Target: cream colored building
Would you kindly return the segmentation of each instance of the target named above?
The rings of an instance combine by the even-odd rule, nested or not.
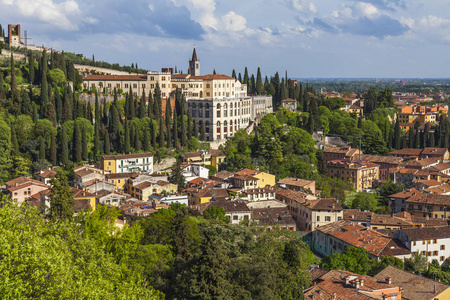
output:
[[[364,189],[368,189],[372,188],[374,181],[379,181],[379,165],[374,163],[368,162],[363,162],[343,160],[332,160],[327,162],[326,167],[327,171],[327,175],[332,178],[338,178],[344,181],[347,181],[353,184],[356,190],[359,192],[363,191]]]

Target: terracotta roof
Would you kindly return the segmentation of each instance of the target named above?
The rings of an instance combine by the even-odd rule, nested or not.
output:
[[[431,171],[435,171],[439,172],[441,171],[450,169],[450,163],[439,163],[439,164],[429,167],[430,172]]]
[[[391,240],[384,248],[381,254],[382,255],[392,256],[403,255],[409,255],[411,252],[400,240],[396,239],[391,239]]]
[[[395,164],[396,165],[403,161],[403,158],[399,157],[387,156],[374,155],[362,154],[361,156],[361,160],[366,161],[372,162],[380,164],[381,163]]]
[[[83,81],[91,81],[89,80],[96,81],[146,81],[147,79],[147,75],[89,75],[85,77],[83,77]]]
[[[25,177],[19,177],[14,179],[13,179],[5,183],[7,187],[10,187],[17,186],[26,182],[32,182],[33,180],[33,179]],[[34,180],[37,182],[40,182],[38,181]]]
[[[426,227],[412,228],[402,229],[405,233],[408,237],[409,236],[412,241],[417,241],[435,239],[441,239],[450,238],[450,226],[444,226],[442,227]]]
[[[43,187],[48,187],[47,185],[39,181],[34,180],[32,181],[28,181],[17,186],[12,187],[7,190],[11,192],[12,192],[16,190],[29,187],[35,185]]]
[[[376,231],[366,228],[366,227],[347,220],[342,220],[322,226],[315,229],[321,232],[332,236],[352,246],[365,248],[368,252],[375,256],[380,256],[382,251],[391,239],[380,233]]]
[[[302,203],[305,202],[306,199],[318,199],[317,197],[300,191],[296,191],[288,189],[283,189],[279,188],[278,190],[277,188],[276,194],[277,196],[281,196],[286,198],[290,200]]]
[[[413,223],[405,219],[394,216],[389,215],[374,214],[371,218],[371,226],[377,225],[388,226],[410,227],[414,226]]]
[[[421,154],[422,156],[427,155],[445,155],[448,151],[448,149],[446,148],[436,148],[426,147],[428,148],[424,148]]]
[[[390,195],[389,198],[407,199],[414,195],[419,194],[423,194],[416,189],[414,188],[411,189],[407,189],[409,190],[402,191],[398,193]]]
[[[252,176],[263,172],[260,172],[262,171],[256,170],[246,168],[242,170],[234,173],[234,174],[239,176],[244,175],[248,175]]]
[[[185,156],[187,158],[197,157],[201,157],[202,156],[202,152],[201,151],[198,151],[194,152],[187,152],[182,155]]]
[[[223,208],[227,213],[244,212],[248,212],[250,213],[251,211],[243,201],[211,201],[209,206],[214,206],[218,208]]]
[[[438,295],[447,290],[450,286],[441,283],[425,277],[419,276],[409,272],[396,268],[392,266],[389,266],[373,277],[381,281],[387,279],[385,278],[390,278],[392,283],[393,284],[403,288],[402,295],[402,299],[415,300],[430,300],[435,299]]]
[[[234,177],[232,178],[245,181],[255,180],[259,180],[259,179],[253,176],[249,175],[234,175]]]
[[[195,79],[212,80],[236,80],[236,79],[227,75],[219,74],[207,74],[209,75],[197,76],[192,76],[189,78]]]
[[[212,177],[220,179],[227,179],[233,176],[234,174],[233,172],[229,172],[229,171],[224,170],[222,171],[221,171],[213,175]]]
[[[138,158],[147,157],[151,157],[155,156],[151,153],[149,152],[145,153],[137,153],[133,154],[117,155],[106,155],[102,156],[102,159],[107,160],[116,160],[121,159]]]
[[[139,190],[143,190],[150,187],[154,185],[154,183],[147,181],[145,181],[141,183],[134,186],[133,187],[134,189]]]
[[[188,74],[172,74],[171,77],[171,79],[185,79],[191,76]]]
[[[306,185],[315,184],[315,181],[313,181],[302,179],[295,178],[291,177],[287,177],[283,179],[278,181],[277,184],[282,184],[300,187],[305,187]]]
[[[370,222],[373,212],[359,211],[361,210],[355,209],[345,209],[343,213],[343,219],[346,220],[353,221]]]
[[[134,172],[128,172],[126,173],[119,173],[107,174],[105,175],[106,179],[117,179],[128,178],[133,177],[138,175],[138,173]]]
[[[52,170],[46,169],[39,171],[35,173],[35,175],[43,178],[47,178],[54,177],[56,174],[56,172]]]
[[[411,203],[429,205],[435,205],[450,206],[450,195],[425,194],[417,194],[413,196],[412,196],[406,200],[407,203]]]
[[[415,156],[419,156],[422,151],[422,149],[410,148],[406,148],[402,149],[399,149],[388,154],[391,155],[400,155]]]
[[[308,207],[313,210],[317,210],[338,211],[342,211],[343,209],[342,207],[336,199],[332,198],[321,198],[323,199],[307,200],[306,201],[304,205]]]
[[[352,105],[348,108],[351,109],[362,109],[360,106]]]
[[[204,197],[228,197],[228,193],[226,189],[220,189],[222,188],[217,189],[211,188],[207,188],[209,189],[201,189],[195,194],[193,194],[197,197],[203,198]]]
[[[252,210],[252,219],[257,220],[260,224],[268,226],[276,225],[285,226],[296,226],[296,223],[292,216],[287,207],[277,207],[275,208],[257,208]]]
[[[423,158],[425,159],[415,160],[411,160],[405,165],[408,167],[424,167],[429,166],[433,164],[437,164],[439,161],[435,158]]]
[[[87,191],[76,189],[72,189],[75,190],[75,194],[72,196],[73,198],[90,197],[95,197],[95,194],[93,194]]]
[[[211,156],[219,157],[224,156],[226,157],[227,156],[224,151],[215,149],[211,149],[208,151]]]
[[[434,187],[442,185],[442,183],[436,180],[432,179],[433,180],[418,180],[415,182],[420,183],[428,187]]]

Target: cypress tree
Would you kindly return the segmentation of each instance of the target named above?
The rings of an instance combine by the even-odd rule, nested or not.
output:
[[[256,88],[256,94],[258,95],[262,95],[264,92],[264,87],[262,82],[262,78],[260,68],[259,66],[257,70]]]
[[[198,134],[199,130],[198,129],[198,125],[195,119],[193,121],[194,132],[194,136],[197,140],[199,138]]]
[[[61,121],[63,109],[63,106],[61,96],[58,87],[55,86],[55,94],[54,92],[55,97],[56,113],[56,115],[57,121]]]
[[[108,118],[108,108],[106,103],[106,99],[104,97],[103,99],[103,123],[106,127],[107,126],[109,125]]]
[[[188,111],[187,120],[187,138],[189,141],[192,136],[193,131],[192,130],[192,118],[191,113],[192,112]]]
[[[81,139],[82,143],[82,160],[87,161],[88,159],[88,143],[86,134],[86,130],[85,127],[82,127],[82,135]]]
[[[409,130],[409,148],[414,148],[414,134],[413,136],[414,129],[411,127]]]
[[[401,130],[399,122],[399,120],[397,117],[394,130],[394,145],[395,149],[399,150],[401,146]]]
[[[129,154],[130,152],[130,134],[129,125],[127,120],[125,120],[125,132],[124,130],[125,137],[124,135],[125,140],[124,145],[124,150],[122,151],[126,154]]]
[[[53,131],[52,130],[51,134],[50,155],[50,161],[52,165],[56,165],[57,158],[56,141],[55,135]]]
[[[66,131],[65,126],[61,126],[61,132],[60,149],[61,159],[60,157],[61,164],[66,165],[69,163],[69,155],[68,142],[67,135]]]
[[[40,103],[42,108],[45,109],[49,101],[48,96],[48,88],[47,79],[45,75],[41,80],[41,86]],[[42,113],[46,112],[44,110],[40,112]]]
[[[110,153],[110,140],[109,133],[107,129],[105,129],[104,147],[104,153],[107,155],[111,154]]]
[[[230,77],[234,77],[232,78],[237,79],[235,69],[233,69],[232,72],[232,76]]]
[[[148,108],[147,116],[150,118],[154,118],[154,116],[153,111],[154,113],[153,102],[152,94],[150,91],[148,99],[148,105],[147,110]]]
[[[415,140],[414,138],[415,144],[415,148],[420,148],[420,136],[419,125],[417,122],[414,127],[415,127]]]
[[[111,134],[112,137],[113,149],[117,151],[118,153],[120,150],[120,119],[118,111],[115,105],[111,105],[110,108],[110,113],[111,117],[109,130]]]
[[[29,95],[28,91],[26,89],[22,89],[22,97],[21,110],[21,114],[26,114],[24,115],[32,116],[32,104]],[[2,86],[0,81],[0,87]],[[0,96],[1,99],[1,95]],[[1,91],[0,93],[1,94]]]
[[[159,85],[157,81],[154,92],[154,102],[153,106],[154,110],[154,118],[160,121],[161,121],[162,112],[161,101],[161,91]]]
[[[45,111],[45,118],[51,121],[54,127],[55,126],[56,128],[57,120],[56,113],[54,105],[52,102],[50,102],[47,104],[47,108]]]
[[[100,125],[97,121],[94,126],[94,146],[93,151],[94,159],[95,161],[98,157],[98,156],[100,149],[100,142],[99,129]]]
[[[45,154],[46,150],[44,138],[41,135],[39,138],[39,160],[44,161],[45,159]]]
[[[144,151],[146,152],[150,151],[150,143],[149,130],[144,130],[144,134],[143,147]]]
[[[86,108],[86,106],[85,104],[86,109],[85,118],[89,120],[93,126],[94,122],[92,110],[92,108],[90,103],[89,101]]]
[[[213,72],[213,74],[216,75],[216,71],[214,67]]]
[[[170,148],[171,148],[171,132],[172,114],[172,110],[170,102],[170,98],[169,97],[166,101],[166,106],[165,115],[166,125],[165,125],[167,132],[167,147]]]
[[[156,151],[157,147],[157,122],[152,121],[152,146],[154,151]]]
[[[252,95],[256,94],[256,86],[254,74],[252,74],[250,82],[251,94],[254,94]]]
[[[15,62],[13,57],[13,53],[11,50],[11,62],[10,60],[11,68],[11,84],[10,89],[11,87],[11,93],[13,94],[17,89],[17,83],[15,71]]]
[[[77,123],[75,121],[74,126],[72,142],[72,161],[76,163],[82,161],[82,148],[81,131]]]
[[[183,147],[187,145],[187,139],[186,126],[184,118],[184,116],[182,113],[180,120],[181,118],[181,143]]]
[[[33,101],[32,105],[33,111],[32,118],[33,116],[33,123],[35,123],[36,124],[38,120],[38,116],[36,104]]]
[[[138,128],[136,126],[135,131],[135,138],[134,140],[135,144],[134,149],[135,147],[135,151],[140,151],[141,149],[141,143],[140,141]]]
[[[430,130],[429,132],[430,128],[430,127],[429,123],[425,123],[424,134],[424,143],[423,147],[426,148],[424,147],[429,147],[429,142],[430,144],[429,140]]]
[[[445,120],[444,129],[444,148],[448,149],[449,147],[449,122],[446,118]]]
[[[173,132],[174,148],[177,149],[178,149],[178,125],[177,110],[175,110],[174,113],[174,119]]]
[[[70,90],[70,86],[66,86],[65,92],[64,95],[63,112],[62,113],[62,123],[63,123],[67,121],[72,120],[72,115],[73,103],[71,98],[72,94]]]
[[[4,88],[3,72],[0,72],[0,100],[5,99]],[[1,42],[0,44],[0,55],[1,53]]]
[[[159,128],[159,147],[162,148],[164,147],[165,140],[164,133],[164,121],[163,123],[162,118],[160,115]]]
[[[362,118],[363,117],[359,116],[358,121],[358,125],[357,125],[359,129],[362,129]]]
[[[19,147],[16,134],[15,127],[13,124],[11,127],[11,137],[12,151],[12,155],[14,156],[18,156],[19,154]]]
[[[145,91],[143,88],[142,94],[139,105],[139,118],[141,118],[141,119],[145,117],[145,112],[146,114],[145,108],[146,100]]]
[[[429,136],[429,147],[435,147],[435,137],[433,133],[430,133]]]
[[[249,77],[247,67],[245,67],[243,82],[242,83],[247,85],[247,86],[248,89],[246,90],[250,91],[249,86],[248,88],[249,81]]]
[[[243,82],[242,79],[241,73],[239,73],[238,78],[238,80],[242,83]]]
[[[205,141],[206,139],[206,129],[205,124],[202,119],[201,121],[200,119],[199,123],[200,129],[200,139],[201,141]]]
[[[29,80],[30,84],[33,84],[35,80],[35,67],[33,53],[34,52],[30,51],[29,58],[28,66],[29,70]]]
[[[393,146],[394,133],[393,130],[389,130],[388,146],[388,148],[392,148]]]

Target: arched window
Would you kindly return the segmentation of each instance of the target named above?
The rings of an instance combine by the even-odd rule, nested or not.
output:
[[[205,132],[207,133],[211,132],[208,130],[210,130],[210,126],[209,128],[210,124],[209,121],[206,121],[205,124]]]
[[[230,103],[230,117],[234,116],[233,115],[233,103]]]
[[[220,119],[221,115],[221,110],[220,112],[221,108],[220,104],[217,104],[217,117],[219,117]]]
[[[199,105],[199,109],[203,109],[203,104],[201,102]]]
[[[209,107],[209,103],[206,103],[206,108],[207,110],[211,107]]]
[[[219,133],[220,135],[221,131],[221,124],[219,120],[217,123],[217,133]]]
[[[233,122],[234,121],[230,120],[230,132],[234,131],[233,130]]]
[[[194,103],[192,103],[192,108],[196,108],[196,104]]]
[[[224,107],[224,112],[223,116],[226,117],[228,116],[227,104],[225,102]]]

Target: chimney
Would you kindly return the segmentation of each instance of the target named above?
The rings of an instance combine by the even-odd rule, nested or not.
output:
[[[390,277],[386,277],[385,279],[385,283],[387,284],[391,284],[392,282]]]
[[[359,279],[355,279],[354,283],[355,281],[355,288],[358,289],[360,288],[360,283]]]
[[[350,280],[349,276],[348,276],[344,277],[344,279],[345,285],[349,285],[350,284]]]
[[[360,279],[360,284],[362,288],[364,285],[364,279]]]

